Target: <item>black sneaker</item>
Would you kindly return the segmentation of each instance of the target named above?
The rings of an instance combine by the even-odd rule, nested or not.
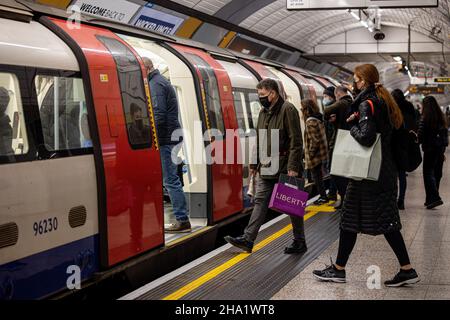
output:
[[[234,246],[239,248],[247,252],[247,253],[251,253],[253,248],[253,242],[246,240],[244,236],[242,236],[234,238],[230,236],[225,236],[224,238],[226,241]]]
[[[307,247],[305,241],[292,240],[294,241],[287,247],[285,247],[284,252],[286,254],[302,254],[306,252],[307,251]]]
[[[427,209],[432,209],[436,207],[444,204],[442,200],[437,200],[439,201],[435,201],[431,203],[426,206]]]
[[[170,224],[166,227],[165,228],[165,232],[168,233],[187,233],[191,232],[191,225],[189,220],[185,221],[177,221],[174,223]]]
[[[314,270],[313,272],[313,276],[322,281],[332,282],[339,283],[346,283],[346,274],[345,270],[337,270],[333,263],[331,265],[322,270]]]
[[[414,269],[409,269],[411,270],[400,270],[400,272],[395,275],[395,277],[391,280],[385,281],[385,286],[390,287],[399,287],[404,285],[413,284],[414,284],[420,281],[420,279],[418,275]]]
[[[400,200],[398,200],[397,205],[399,210],[405,210],[405,208],[404,201]]]
[[[321,197],[315,201],[314,202],[313,204],[316,205],[321,205],[325,204],[329,202],[328,198]]]

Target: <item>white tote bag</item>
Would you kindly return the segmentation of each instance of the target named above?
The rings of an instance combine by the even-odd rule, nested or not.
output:
[[[378,133],[375,143],[370,147],[365,147],[360,144],[351,136],[350,131],[339,129],[337,135],[336,142],[333,154],[331,170],[331,175],[339,176],[353,179],[354,180],[367,180],[378,181],[382,160],[381,136]]]

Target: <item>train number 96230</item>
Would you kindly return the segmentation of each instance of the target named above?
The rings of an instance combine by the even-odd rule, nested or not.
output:
[[[55,231],[58,229],[58,219],[55,217],[51,218],[50,218],[38,221],[33,224],[34,235],[36,236],[41,235]]]

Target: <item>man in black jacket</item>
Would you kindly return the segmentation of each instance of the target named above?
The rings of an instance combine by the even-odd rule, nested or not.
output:
[[[184,194],[180,177],[178,175],[178,165],[172,161],[172,151],[179,141],[172,141],[172,133],[176,130],[181,128],[178,118],[178,103],[175,91],[170,82],[160,74],[159,70],[155,69],[151,60],[147,58],[142,59],[147,70],[154,113],[161,155],[163,176],[163,184],[169,194],[170,200],[173,207],[176,222],[165,228],[166,232],[174,233],[191,232],[191,226],[188,215],[186,200]]]
[[[324,115],[326,120],[334,123],[336,128],[336,133],[338,129],[346,130],[350,130],[349,125],[346,120],[351,112],[351,107],[353,100],[349,93],[347,88],[343,86],[338,86],[335,90],[336,102],[325,109]],[[337,209],[341,209],[345,195],[348,183],[348,179],[343,177],[331,176],[338,190],[338,192],[341,198],[341,201]],[[330,162],[332,162],[332,156],[334,148],[336,141],[335,137],[329,144],[329,148]]]

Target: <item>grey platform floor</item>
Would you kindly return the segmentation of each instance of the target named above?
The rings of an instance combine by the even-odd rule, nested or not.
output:
[[[369,300],[385,300],[418,299],[435,300],[450,299],[450,162],[450,152],[446,152],[447,160],[444,164],[444,175],[441,185],[440,194],[446,204],[433,210],[426,210],[423,206],[425,195],[421,168],[409,175],[406,199],[406,210],[401,212],[403,228],[402,232],[409,252],[412,264],[421,277],[421,281],[414,286],[399,288],[387,288],[383,286],[383,282],[394,275],[398,270],[399,266],[395,256],[383,236],[376,237],[360,235],[347,267],[347,284],[340,284],[319,282],[313,278],[312,273],[313,269],[319,269],[330,263],[330,258],[336,259],[338,241],[336,241],[292,280],[271,299],[278,300],[344,300],[348,299]],[[367,285],[369,275],[366,269],[371,266],[379,266],[381,273],[381,289],[369,289]]]

